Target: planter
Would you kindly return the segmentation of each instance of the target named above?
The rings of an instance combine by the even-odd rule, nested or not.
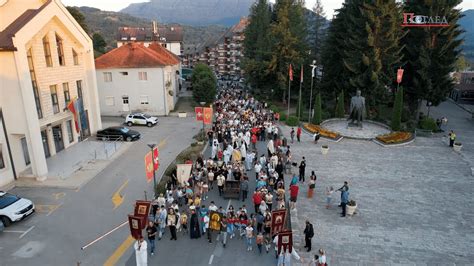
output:
[[[204,141],[197,141],[197,144],[200,145],[204,145]]]
[[[354,214],[357,207],[357,203],[355,206],[346,205],[346,213],[347,215],[351,215],[352,216]]]
[[[179,112],[178,115],[179,118],[186,118],[187,117],[187,113],[185,112]]]
[[[329,149],[329,147],[325,145],[324,144],[321,148],[321,153],[324,155],[328,153]]]
[[[458,142],[455,142],[453,146],[454,151],[459,152],[460,152],[462,148],[462,144]]]

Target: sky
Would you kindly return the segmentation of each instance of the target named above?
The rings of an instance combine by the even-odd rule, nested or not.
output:
[[[65,5],[78,6],[88,6],[110,11],[118,11],[126,7],[132,3],[146,2],[146,0],[61,0]],[[331,19],[334,13],[334,10],[340,8],[344,0],[321,0],[326,14],[326,18]],[[474,0],[465,0],[460,4],[461,10],[474,9]],[[305,0],[307,8],[311,9],[316,1],[317,0]],[[274,0],[269,0],[274,3]]]

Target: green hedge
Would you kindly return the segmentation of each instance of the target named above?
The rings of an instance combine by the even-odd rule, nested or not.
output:
[[[421,129],[427,130],[431,130],[431,131],[435,132],[439,129],[438,128],[436,124],[436,121],[432,118],[428,117],[424,117],[420,122],[420,125]]]
[[[297,117],[293,116],[289,116],[286,122],[287,125],[290,126],[298,126],[299,124],[299,119]]]

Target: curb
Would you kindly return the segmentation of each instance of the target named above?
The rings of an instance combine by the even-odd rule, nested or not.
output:
[[[465,107],[457,102],[450,98],[447,99],[465,111],[471,114],[472,115],[474,115],[474,110],[471,110]]]

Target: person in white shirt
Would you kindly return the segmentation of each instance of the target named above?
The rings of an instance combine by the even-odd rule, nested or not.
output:
[[[211,201],[211,202],[208,208],[209,211],[217,211],[218,209],[214,202],[215,201]]]
[[[143,240],[145,239],[142,237],[141,237],[135,242],[134,247],[136,258],[136,265],[139,266],[147,266],[147,242]]]

